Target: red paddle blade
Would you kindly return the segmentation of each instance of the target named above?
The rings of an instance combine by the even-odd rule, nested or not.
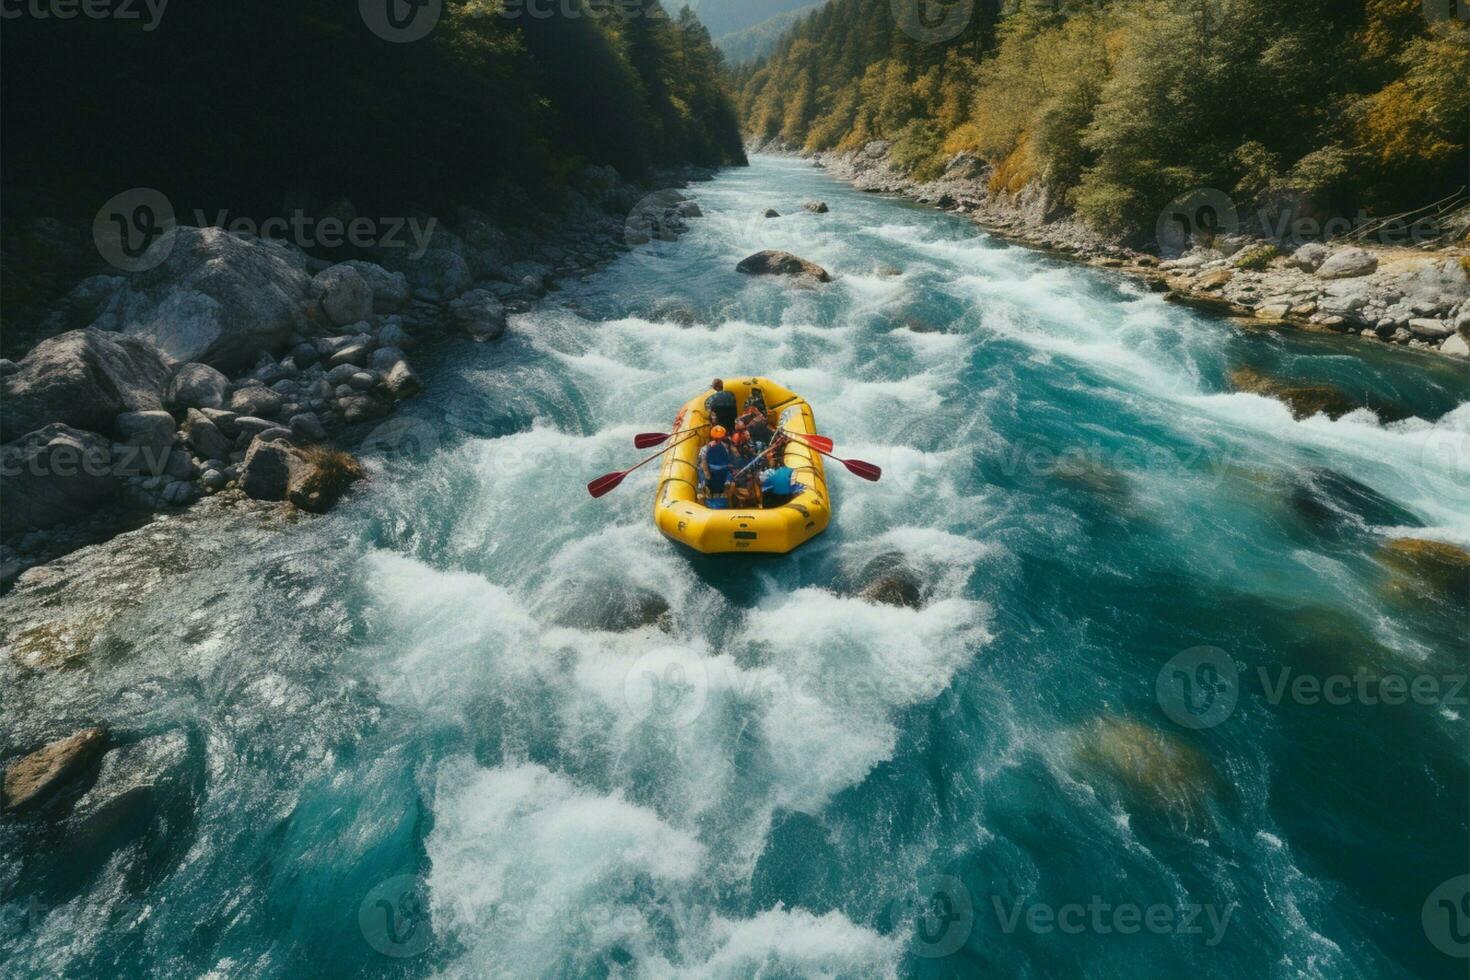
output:
[[[613,472],[605,475],[589,483],[587,489],[592,498],[598,498],[608,493],[619,485],[626,476],[627,472]]]
[[[880,467],[864,461],[863,460],[841,460],[847,469],[856,476],[875,483],[881,479],[882,471]]]
[[[813,447],[824,453],[831,453],[834,449],[834,443],[831,438],[819,435],[803,434],[799,438],[807,442]]]
[[[651,448],[659,445],[671,438],[671,434],[659,433],[641,433],[635,436],[634,441],[635,448],[642,449]]]

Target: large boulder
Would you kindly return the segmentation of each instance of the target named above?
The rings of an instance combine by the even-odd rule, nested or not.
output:
[[[374,290],[362,275],[355,269],[344,264],[330,267],[317,274],[313,281],[314,288],[319,292],[322,312],[333,325],[344,326],[365,320],[373,313]]]
[[[402,273],[392,272],[374,263],[361,260],[349,260],[334,267],[354,270],[366,282],[372,292],[372,309],[378,312],[388,312],[400,310],[408,305],[410,300],[410,290],[407,278]]]
[[[464,256],[450,248],[431,247],[418,257],[400,248],[384,254],[384,261],[395,271],[402,272],[413,290],[424,290],[443,300],[450,300],[464,293],[473,284],[473,274]]]
[[[1315,272],[1322,266],[1329,254],[1328,247],[1318,242],[1308,242],[1296,249],[1287,260],[1287,265],[1298,270],[1310,273]]]
[[[118,414],[113,427],[125,444],[140,452],[142,467],[134,466],[130,472],[144,471],[155,475],[162,472],[173,446],[176,424],[172,414],[162,410]]]
[[[176,369],[168,394],[168,404],[177,411],[198,408],[222,408],[229,396],[230,380],[221,372],[206,364],[198,363],[187,363]]]
[[[1282,401],[1288,406],[1294,418],[1299,420],[1323,413],[1334,420],[1360,407],[1359,403],[1342,390],[1324,383],[1301,383],[1275,378],[1249,367],[1243,367],[1231,371],[1229,377],[1232,387],[1237,391],[1256,394]]]
[[[787,252],[776,250],[766,250],[750,256],[738,264],[737,271],[749,275],[781,275],[812,279],[818,282],[831,282],[831,276],[826,270],[814,263]]]
[[[241,466],[240,486],[249,497],[264,500],[288,500],[299,508],[315,513],[323,513],[330,509],[352,484],[363,477],[363,471],[355,459],[346,453],[326,446],[295,447],[285,440],[267,441],[262,435],[252,442]]]
[[[117,493],[119,487],[109,440],[97,433],[78,430],[61,423],[52,423],[0,448],[0,474],[4,487],[4,502],[0,512],[0,537],[9,540],[27,531],[78,520]]]
[[[170,381],[170,371],[159,351],[146,341],[88,329],[67,332],[38,343],[12,373],[0,380],[0,441],[10,441],[56,421],[82,429],[105,430],[119,412],[161,409]]]
[[[199,362],[226,369],[254,363],[260,351],[279,349],[292,333],[304,330],[312,290],[304,255],[280,243],[230,233],[218,228],[179,227],[169,256],[161,265],[130,277],[114,305],[95,324],[152,341],[172,364]]]
[[[183,429],[185,441],[197,457],[207,460],[225,460],[233,449],[233,440],[225,435],[214,421],[197,409],[189,409]]]
[[[45,807],[89,772],[105,745],[107,732],[101,727],[92,727],[51,743],[11,764],[5,771],[0,801],[0,809],[7,813],[20,814],[36,811]]]
[[[1336,250],[1325,259],[1315,272],[1320,278],[1331,279],[1355,278],[1372,274],[1378,268],[1378,258],[1367,250],[1355,247],[1349,247]]]

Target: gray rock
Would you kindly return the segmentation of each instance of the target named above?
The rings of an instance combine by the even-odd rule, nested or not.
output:
[[[1369,296],[1369,286],[1366,281],[1356,280],[1343,282],[1335,282],[1328,286],[1318,301],[1319,309],[1325,312],[1342,315],[1356,312],[1366,307]]]
[[[164,502],[176,506],[182,506],[190,502],[196,496],[196,488],[187,480],[179,480],[166,485],[162,494]]]
[[[248,385],[236,389],[230,396],[229,409],[244,416],[269,417],[274,416],[280,409],[283,403],[282,396],[264,386],[256,385]]]
[[[304,443],[321,442],[327,438],[327,433],[318,416],[312,413],[302,413],[292,417],[289,423],[291,431],[296,440]]]
[[[1362,248],[1349,247],[1336,250],[1329,255],[1316,270],[1318,277],[1326,279],[1343,279],[1360,277],[1369,275],[1378,269],[1378,260],[1376,256]]]
[[[473,275],[465,258],[454,251],[444,248],[429,248],[419,257],[415,258],[405,250],[396,250],[383,258],[389,267],[404,274],[415,295],[422,290],[433,298],[449,300],[460,295],[470,288],[473,282]]]
[[[224,409],[200,408],[199,413],[217,426],[222,433],[232,439],[238,432],[236,425],[240,414]]]
[[[829,212],[828,205],[824,202],[820,201],[806,202],[803,206],[807,212],[819,214],[824,214]]]
[[[229,394],[230,382],[225,375],[209,365],[195,362],[182,365],[175,371],[168,393],[168,404],[176,410],[207,407],[219,408],[224,405]]]
[[[278,423],[271,420],[248,416],[241,416],[235,420],[235,428],[238,434],[253,437],[271,429],[280,427]]]
[[[1324,245],[1317,242],[1309,242],[1296,249],[1286,261],[1287,265],[1293,268],[1310,273],[1316,272],[1329,255],[1329,249]]]
[[[127,445],[148,451],[152,458],[159,459],[172,447],[176,426],[172,415],[162,410],[134,412],[118,414],[113,425]]]
[[[787,252],[775,250],[766,250],[748,257],[737,265],[737,271],[749,275],[781,275],[811,279],[822,283],[831,282],[831,276],[826,270],[816,264]]]
[[[1470,357],[1470,345],[1464,336],[1457,333],[1447,338],[1439,347],[1440,352],[1445,354],[1462,357]]]
[[[399,323],[389,322],[380,329],[376,337],[377,343],[382,347],[405,349],[410,349],[416,345],[416,341]]]
[[[308,342],[303,342],[293,346],[290,351],[290,358],[301,368],[308,368],[319,360],[320,354],[316,346]]]
[[[685,201],[678,204],[674,209],[679,216],[685,218],[694,218],[703,217],[703,212],[697,202],[691,201]]]
[[[106,430],[119,412],[161,410],[172,375],[157,349],[145,341],[87,329],[68,332],[39,342],[19,364],[17,371],[0,379],[0,402],[5,407],[0,416],[0,440],[10,441],[53,422],[95,431]]]
[[[95,727],[82,730],[66,738],[51,743],[9,765],[4,773],[3,790],[0,794],[0,809],[8,813],[21,814],[38,811],[55,800],[64,791],[89,772],[105,746],[106,732],[104,728]]]
[[[374,374],[366,371],[357,371],[348,380],[348,385],[352,388],[359,391],[366,391],[374,387],[377,382],[377,380]]]
[[[201,484],[208,489],[212,491],[221,489],[227,485],[228,479],[225,474],[221,469],[210,468],[205,470],[200,479]]]
[[[169,257],[161,265],[130,277],[116,300],[116,324],[125,334],[151,340],[171,363],[200,362],[223,368],[252,363],[260,351],[277,349],[293,333],[304,329],[311,282],[305,270],[305,257],[298,251],[276,242],[232,234],[218,228],[179,227]]]
[[[330,323],[341,326],[359,322],[372,314],[374,295],[372,288],[363,276],[353,267],[343,264],[330,267],[316,275],[313,280],[313,285],[320,295],[320,308]]]
[[[410,294],[408,279],[402,273],[390,271],[375,263],[359,260],[351,260],[341,263],[339,267],[349,268],[357,272],[369,286],[372,294],[372,307],[375,311],[384,312],[400,310],[408,305]]]
[[[281,441],[267,442],[256,438],[251,444],[240,467],[240,488],[251,498],[261,500],[285,500],[291,469],[295,457],[288,442]]]
[[[372,349],[370,344],[362,343],[352,343],[331,355],[327,360],[329,366],[334,367],[345,365],[352,365],[361,366],[366,364]]]
[[[381,417],[389,412],[389,405],[368,394],[350,394],[339,399],[339,406],[346,422],[353,424],[374,419]]]
[[[400,400],[411,397],[422,390],[422,381],[405,360],[399,359],[384,372],[384,385],[393,397]]]
[[[373,352],[369,364],[372,369],[381,373],[385,373],[396,363],[406,358],[402,350],[390,347],[383,347]]]
[[[100,435],[54,422],[0,447],[0,473],[4,474],[4,504],[0,511],[0,536],[7,540],[23,536],[28,531],[78,520],[115,496],[120,485],[109,440]]]
[[[275,426],[261,432],[255,436],[256,440],[263,442],[293,442],[293,434],[290,429],[283,426]]]
[[[774,209],[768,208],[762,212],[762,217],[768,219],[780,218],[781,214]]]
[[[1437,319],[1427,318],[1416,318],[1408,320],[1408,330],[1414,335],[1422,338],[1435,340],[1449,337],[1454,332],[1449,324]]]
[[[450,302],[450,314],[457,325],[475,340],[481,342],[499,339],[504,334],[507,324],[505,309],[497,297],[486,289],[475,289]]]
[[[348,379],[358,371],[357,367],[352,364],[341,364],[328,371],[324,376],[325,382],[334,388],[347,383]]]
[[[187,451],[180,449],[175,449],[169,453],[164,468],[164,474],[176,480],[189,480],[193,474],[193,460]]]

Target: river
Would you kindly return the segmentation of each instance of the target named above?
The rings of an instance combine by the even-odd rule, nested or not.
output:
[[[105,719],[125,739],[181,731],[190,745],[186,792],[136,833],[88,848],[0,824],[0,952],[8,975],[251,977],[1463,976],[1463,963],[1437,949],[1431,892],[1470,869],[1470,760],[1463,602],[1383,562],[1390,535],[1470,544],[1470,387],[1463,364],[1341,338],[1245,329],[1166,302],[1121,276],[1006,245],[958,217],[845,188],[801,160],[762,158],[689,190],[704,212],[681,240],[642,246],[516,319],[502,344],[447,341],[422,361],[427,390],[378,433],[366,454],[374,478],[329,515],[282,533],[203,539],[156,558],[167,586],[109,608],[86,661],[53,671],[0,663],[10,728],[38,732],[58,717]],[[829,467],[835,515],[828,533],[785,559],[696,559],[661,538],[651,524],[652,467],[595,502],[583,484],[637,459],[632,434],[661,428],[712,376],[766,374],[805,396],[840,453],[881,464],[884,480],[870,485]],[[1231,391],[1227,373],[1238,367],[1343,386],[1400,412],[1295,420],[1282,402]],[[760,248],[783,248],[829,268],[837,281],[814,289],[736,275],[735,263]],[[852,594],[878,556],[910,568],[925,592],[921,609],[870,603]],[[614,633],[599,626],[652,602],[663,624]],[[1374,697],[1386,674],[1435,685],[1422,697]],[[1313,696],[1301,679],[1353,679],[1346,697]],[[64,595],[57,609],[101,609],[98,595]]]

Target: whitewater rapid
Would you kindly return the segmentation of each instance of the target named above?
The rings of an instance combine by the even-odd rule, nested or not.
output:
[[[45,887],[55,906],[87,913],[0,940],[21,971],[127,972],[146,963],[178,975],[780,977],[1289,975],[1372,976],[1446,969],[1416,930],[1422,897],[1453,869],[1466,796],[1465,711],[1319,713],[1247,697],[1226,723],[1202,733],[1171,726],[1154,691],[1164,663],[1192,646],[1220,647],[1243,665],[1332,661],[1448,671],[1465,659],[1448,612],[1390,602],[1375,552],[1389,533],[1470,544],[1470,383],[1442,360],[1303,336],[1251,334],[1172,305],[1121,277],[1007,246],[957,218],[843,188],[799,160],[761,158],[687,191],[704,212],[680,241],[645,244],[516,318],[502,344],[445,343],[425,364],[428,394],[402,409],[392,451],[370,455],[371,482],[329,517],[236,550],[127,611],[106,627],[127,652],[78,683],[95,709],[137,735],[182,727],[195,744],[200,786],[191,817],[61,883],[29,858],[0,885]],[[631,436],[660,428],[713,376],[766,374],[805,396],[840,453],[882,465],[883,482],[864,485],[833,469],[833,528],[793,556],[761,561],[694,558],[660,537],[650,519],[653,474],[643,471],[597,502],[582,485],[637,458]],[[1085,905],[1096,895],[1115,903],[1230,910],[1222,937],[1025,929],[1000,912],[1018,902]],[[1386,424],[1370,413],[1296,420],[1280,402],[1230,391],[1225,372],[1241,363],[1404,393],[1410,418]],[[761,248],[783,248],[829,268],[837,281],[814,289],[736,275],[736,262]],[[855,594],[877,556],[897,557],[924,587],[921,609],[876,604]],[[649,600],[667,608],[658,622],[627,631],[599,628],[598,615]],[[1156,732],[1171,761],[1134,754]],[[140,898],[152,912],[124,921],[116,910]],[[30,723],[49,709],[17,700]]]

